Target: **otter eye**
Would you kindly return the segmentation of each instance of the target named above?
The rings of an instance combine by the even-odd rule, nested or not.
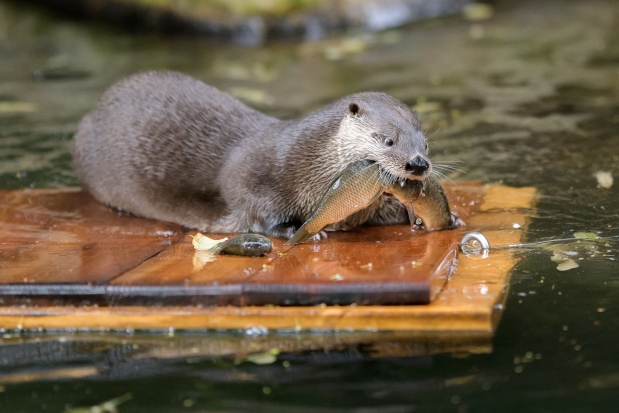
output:
[[[391,138],[387,138],[386,140],[385,138],[384,144],[389,147],[393,146],[394,142]]]

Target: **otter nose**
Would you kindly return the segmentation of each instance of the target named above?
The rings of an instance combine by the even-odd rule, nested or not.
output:
[[[406,163],[405,168],[406,171],[414,175],[420,176],[424,174],[428,170],[429,166],[428,162],[420,156],[417,156],[410,161]]]

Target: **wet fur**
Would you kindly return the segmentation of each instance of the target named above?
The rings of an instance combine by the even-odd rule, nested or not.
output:
[[[187,227],[212,232],[258,232],[273,236],[290,237],[311,214],[333,178],[349,164],[363,158],[374,160],[395,177],[409,177],[403,169],[404,164],[418,154],[427,157],[427,145],[414,113],[401,102],[383,93],[367,92],[348,96],[297,120],[283,121],[269,117],[248,107],[225,93],[180,73],[159,71],[136,74],[121,81],[106,91],[97,105],[80,123],[74,140],[73,159],[75,170],[84,187],[103,203],[141,216],[179,223]],[[402,205],[390,195],[383,195],[377,202],[336,225],[336,229],[352,228],[363,223],[380,224],[407,223],[408,219]],[[383,141],[388,137],[396,142],[388,148]]]

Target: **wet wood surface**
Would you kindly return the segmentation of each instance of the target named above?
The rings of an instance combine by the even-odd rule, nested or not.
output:
[[[349,232],[330,233],[328,239],[290,247],[274,239],[274,251],[266,257],[254,258],[218,256],[215,262],[203,263],[195,258],[187,231],[177,225],[139,218],[107,208],[79,190],[0,191],[0,328],[94,328],[98,329],[205,328],[250,328],[254,326],[278,329],[361,329],[490,331],[495,324],[505,292],[507,279],[516,258],[508,251],[496,251],[484,260],[460,255],[456,266],[457,244],[464,233],[475,230],[482,231],[494,246],[519,242],[534,200],[534,189],[483,185],[474,181],[445,186],[452,208],[468,225],[463,228],[439,232],[411,231],[408,226],[369,227]]]
[[[97,202],[87,193],[74,190],[36,190],[32,191],[0,191],[0,281],[3,285],[36,284],[101,284],[107,282],[151,257],[183,237],[184,231],[180,226],[168,223],[136,218],[113,210]]]

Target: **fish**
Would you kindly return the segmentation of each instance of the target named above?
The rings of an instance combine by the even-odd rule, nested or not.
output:
[[[386,187],[386,183],[381,175],[381,167],[376,163],[365,158],[351,164],[333,179],[326,192],[319,201],[313,214],[288,241],[287,244],[296,244],[307,240],[321,231],[327,226],[338,222],[358,211],[368,207],[382,195]]]
[[[210,254],[223,254],[254,257],[265,255],[272,251],[273,245],[270,239],[260,234],[250,233],[240,235],[229,240],[226,238],[219,240],[210,239],[199,233],[192,237],[194,248],[199,251],[206,251]]]
[[[431,177],[422,180],[397,179],[382,171],[380,164],[364,159],[351,164],[339,175],[332,182],[329,188],[320,200],[314,213],[290,239],[286,244],[294,244],[306,241],[329,225],[339,222],[354,213],[369,206],[374,202],[384,193],[388,193],[396,197],[407,209],[411,227],[415,227],[422,224],[426,230],[432,231],[452,228],[463,224],[450,210],[448,201],[443,189],[439,182]]]
[[[401,180],[388,186],[384,191],[395,196],[407,209],[411,226],[423,224],[424,228],[429,231],[454,228],[452,227],[463,225],[462,221],[457,219],[455,215],[451,213],[448,201],[443,189],[439,182],[435,179],[431,177],[427,177],[424,181],[414,180]],[[417,222],[420,218],[421,223]]]
[[[222,243],[212,249],[213,253],[255,257],[265,255],[272,251],[273,245],[270,239],[263,235],[252,233],[240,235]]]

